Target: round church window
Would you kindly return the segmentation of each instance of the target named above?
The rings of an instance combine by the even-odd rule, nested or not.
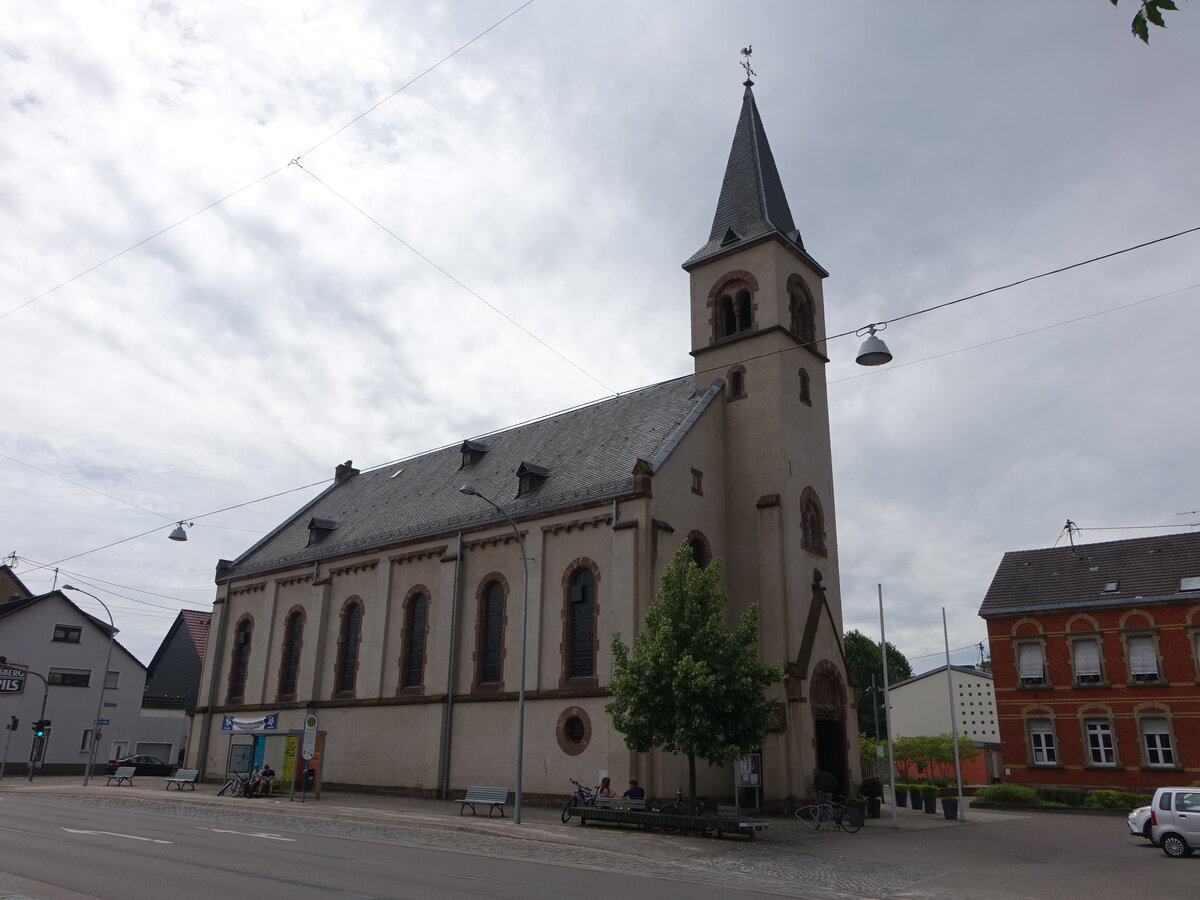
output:
[[[579,707],[569,707],[562,712],[559,717],[556,730],[556,737],[561,750],[568,755],[577,755],[583,752],[590,741],[592,730],[590,718],[585,710]]]

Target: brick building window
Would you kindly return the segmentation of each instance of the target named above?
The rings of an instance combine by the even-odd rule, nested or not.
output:
[[[1071,645],[1076,685],[1094,685],[1103,683],[1102,665],[1099,640],[1095,638],[1083,638],[1073,640]]]
[[[1087,745],[1087,764],[1093,766],[1112,767],[1116,765],[1116,756],[1111,724],[1108,720],[1091,719],[1085,722],[1085,729]]]
[[[1148,717],[1140,719],[1140,727],[1146,758],[1147,765],[1157,767],[1175,767],[1175,759],[1168,720],[1164,717]]]
[[[1037,687],[1046,684],[1043,648],[1041,642],[1025,642],[1017,645],[1018,655],[1018,671],[1021,687]]]
[[[1036,766],[1043,765],[1051,766],[1058,765],[1058,759],[1052,721],[1048,719],[1032,719],[1027,722],[1031,763]]]
[[[1125,640],[1127,657],[1129,669],[1130,682],[1157,682],[1160,678],[1160,673],[1154,639],[1152,635],[1129,635]]]

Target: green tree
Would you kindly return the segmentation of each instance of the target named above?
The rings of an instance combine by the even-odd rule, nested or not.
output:
[[[1133,18],[1131,28],[1132,33],[1145,43],[1149,43],[1149,24],[1165,28],[1165,21],[1162,14],[1164,10],[1177,11],[1179,6],[1172,0],[1140,0],[1140,8]],[[1117,6],[1119,0],[1111,0],[1112,5]]]
[[[857,630],[851,630],[844,637],[847,670],[850,678],[856,685],[858,704],[858,731],[875,736],[875,720],[878,713],[878,733],[881,740],[887,737],[886,719],[883,706],[882,662],[880,644]],[[912,677],[913,673],[908,660],[889,641],[887,645],[889,685]],[[876,689],[874,698],[871,693],[872,676],[874,674]]]
[[[656,748],[688,756],[690,798],[696,800],[696,758],[720,767],[759,749],[776,716],[776,702],[763,694],[768,686],[783,679],[781,668],[758,661],[758,607],[752,604],[732,629],[725,622],[726,592],[720,587],[721,567],[719,559],[702,569],[696,566],[690,544],[682,542],[661,577],[656,598],[647,611],[644,629],[629,648],[616,633],[611,642],[615,671],[609,686],[613,699],[604,709],[629,748],[642,754]]]

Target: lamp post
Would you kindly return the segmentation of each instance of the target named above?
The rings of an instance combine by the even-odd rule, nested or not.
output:
[[[519,664],[520,674],[518,693],[518,711],[515,778],[514,824],[521,824],[522,781],[523,765],[523,744],[526,689],[526,665],[528,622],[529,579],[528,572],[528,558],[524,541],[512,517],[496,503],[469,484],[465,484],[458,490],[465,495],[477,497],[490,505],[508,521],[519,544],[523,565],[523,588],[522,629]]]
[[[884,616],[882,592],[882,585],[877,583],[881,634],[881,647],[885,717],[885,726],[887,733],[887,738],[889,781],[892,793],[892,828],[898,827],[897,823],[895,783],[894,748],[893,729],[891,715],[889,687],[889,679],[887,663],[887,646],[884,623]]]
[[[69,590],[82,593],[96,600],[104,609],[110,620],[110,628],[108,648],[104,667],[101,675],[99,699],[95,718],[90,752],[84,775],[83,786],[87,786],[91,776],[101,735],[101,727],[100,722],[103,712],[108,669],[111,659],[112,646],[115,632],[115,625],[111,612],[105,603],[98,597],[91,593],[70,585],[63,585],[62,590]]]

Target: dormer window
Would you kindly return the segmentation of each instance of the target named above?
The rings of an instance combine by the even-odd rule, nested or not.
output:
[[[469,467],[479,462],[488,451],[489,448],[487,444],[479,441],[465,440],[461,446],[462,460],[460,469]]]
[[[519,482],[518,497],[526,495],[536,491],[547,480],[551,473],[547,468],[523,461],[519,467],[517,473]]]
[[[1182,591],[1200,591],[1200,576],[1188,576],[1181,578],[1180,589]]]
[[[1114,593],[1118,591],[1119,587],[1119,583],[1115,581],[1106,582],[1104,588],[1104,593]]]
[[[309,522],[308,527],[310,534],[307,546],[311,546],[322,543],[338,526],[338,522],[332,520],[313,517]]]

